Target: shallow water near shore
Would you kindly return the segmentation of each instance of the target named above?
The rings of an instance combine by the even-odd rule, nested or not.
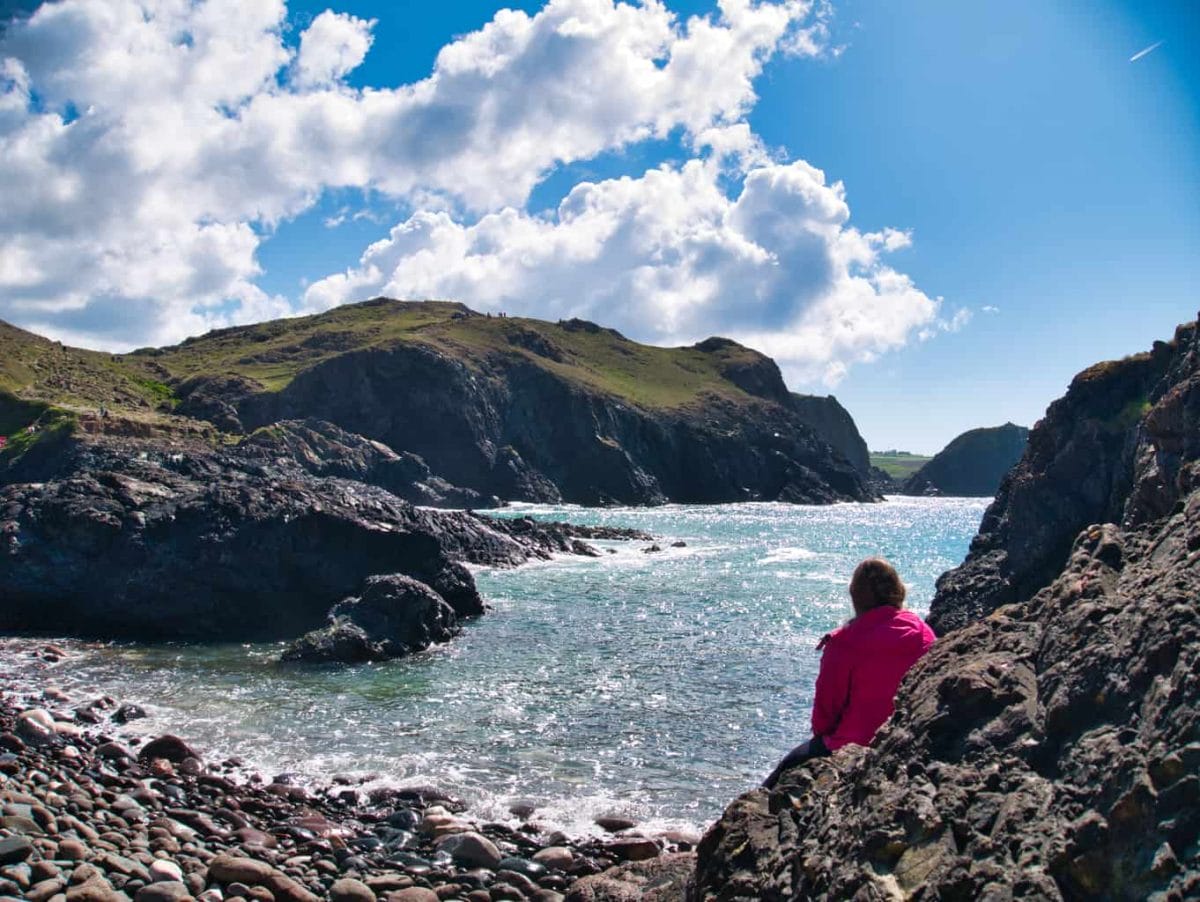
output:
[[[962,560],[988,499],[894,498],[882,504],[802,507],[778,504],[596,509],[516,506],[497,514],[637,527],[655,534],[661,553],[645,554],[646,542],[598,543],[607,552],[599,559],[565,557],[512,570],[477,569],[479,589],[493,609],[449,644],[405,660],[351,668],[316,668],[277,664],[280,645],[148,646],[64,642],[72,656],[51,668],[20,653],[32,640],[0,639],[0,679],[11,687],[57,685],[81,702],[100,694],[143,705],[151,716],[124,729],[139,734],[179,733],[212,758],[236,755],[268,776],[294,770],[322,779],[341,773],[393,785],[432,785],[465,798],[479,818],[509,819],[508,805],[519,798],[538,805],[535,821],[578,835],[592,831],[597,813],[626,812],[651,829],[704,825],[738,793],[756,784],[784,752],[806,737],[820,637],[850,614],[846,583],[857,560],[878,553],[894,561],[909,586],[911,608],[926,612],[937,576]]]

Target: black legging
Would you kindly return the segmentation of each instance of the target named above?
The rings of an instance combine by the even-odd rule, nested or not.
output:
[[[826,746],[822,738],[817,735],[797,746],[786,755],[767,778],[761,783],[763,788],[772,789],[785,771],[810,759],[829,756],[831,752]]]

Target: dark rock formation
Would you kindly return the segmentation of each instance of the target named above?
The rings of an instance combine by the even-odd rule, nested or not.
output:
[[[1002,426],[969,430],[953,440],[903,484],[902,493],[909,495],[939,495],[989,497],[995,494],[1004,476],[1021,458],[1026,448],[1029,430],[1007,422]]]
[[[803,422],[812,427],[819,437],[846,458],[864,478],[872,478],[876,475],[870,464],[869,450],[849,412],[831,395],[826,397],[792,394],[788,402]]]
[[[1180,899],[1200,897],[1200,560],[1200,352],[1193,323],[1152,353],[1087,370],[1031,433],[1029,450],[988,512],[978,544],[995,542],[939,583],[940,626],[948,632],[905,678],[894,714],[869,749],[852,748],[788,771],[773,794],[757,789],[734,802],[701,842],[691,899]],[[1073,519],[1091,512],[1105,514],[1072,527]],[[1068,529],[1075,531],[1065,550],[1056,544]],[[1039,531],[1038,511],[1049,518]]]
[[[940,577],[928,622],[939,634],[977,619],[1004,604],[1027,598],[1049,583],[1060,572],[1078,532],[1093,522],[1122,522],[1134,482],[1135,461],[1152,470],[1167,452],[1158,450],[1140,424],[1149,407],[1188,378],[1182,370],[1195,342],[1194,327],[1182,327],[1174,343],[1158,343],[1153,351],[1119,361],[1099,364],[1075,376],[1065,396],[1051,404],[1044,418],[1031,430],[1024,456],[1004,478],[992,504],[988,507],[964,563]]]
[[[424,583],[461,617],[479,614],[484,608],[463,561],[509,566],[559,551],[589,551],[566,526],[495,521],[473,515],[419,509],[378,487],[342,478],[312,476],[291,458],[215,449],[205,442],[81,435],[38,464],[46,481],[9,484],[0,488],[0,631],[34,631],[108,638],[233,640],[289,638],[319,626],[333,603],[357,592],[370,575],[402,573]]]
[[[884,495],[898,493],[902,486],[888,473],[884,470],[875,466],[871,466],[869,470],[868,479],[868,484],[877,494]]]
[[[368,577],[361,596],[344,599],[329,611],[329,625],[310,632],[290,645],[282,655],[284,661],[335,661],[350,663],[386,660],[424,649],[433,644],[447,641],[460,631],[455,611],[436,593],[423,583],[401,575]]]
[[[310,418],[302,422],[285,420],[257,430],[240,444],[240,448],[245,455],[270,461],[289,460],[313,475],[346,478],[378,486],[405,500],[421,505],[452,508],[489,508],[501,506],[500,499],[455,486],[434,475],[419,456],[409,453],[397,453],[382,443],[346,431],[330,423]]]

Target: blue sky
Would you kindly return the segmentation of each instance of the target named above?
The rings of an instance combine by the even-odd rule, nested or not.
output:
[[[848,1],[829,5],[669,3],[667,13],[592,0],[515,4],[341,3],[207,2],[182,15],[150,1],[146,17],[115,0],[65,0],[6,30],[0,54],[0,191],[19,200],[0,213],[0,317],[82,345],[117,348],[172,341],[218,325],[320,309],[380,293],[461,298],[474,306],[550,318],[580,314],[665,345],[726,333],[775,355],[794,390],[838,395],[872,447],[934,452],[967,427],[1034,421],[1085,365],[1145,349],[1200,308],[1200,3]]]

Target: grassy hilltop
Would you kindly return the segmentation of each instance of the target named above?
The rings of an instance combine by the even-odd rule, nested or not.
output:
[[[728,341],[709,347],[663,348],[637,344],[616,332],[576,320],[555,323],[523,318],[488,317],[451,302],[404,302],[379,299],[336,308],[321,314],[214,331],[175,346],[117,355],[68,347],[0,322],[0,392],[4,392],[3,427],[10,430],[33,420],[48,404],[70,409],[106,406],[116,410],[168,413],[176,399],[172,385],[197,375],[236,374],[260,383],[269,392],[283,389],[302,371],[345,352],[409,343],[428,346],[476,367],[491,357],[520,357],[582,387],[648,410],[688,407],[713,396],[740,401],[748,396],[727,374],[741,367],[761,366],[762,355]]]

